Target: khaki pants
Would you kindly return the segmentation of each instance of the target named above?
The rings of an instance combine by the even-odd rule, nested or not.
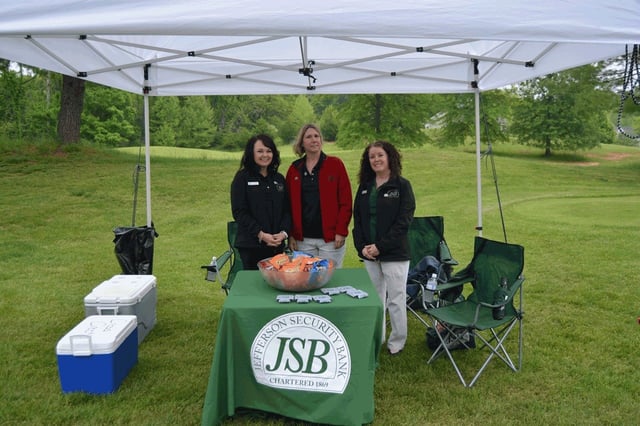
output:
[[[371,280],[377,289],[378,294],[384,305],[382,342],[384,343],[386,334],[386,312],[388,309],[389,314],[391,329],[387,343],[387,347],[392,354],[403,349],[407,339],[406,287],[407,278],[409,267],[409,261],[382,262],[365,260],[364,263]]]
[[[326,242],[320,238],[305,238],[302,240],[297,240],[297,250],[302,251],[313,256],[323,259],[329,259],[333,260],[335,268],[341,268],[346,251],[346,243],[336,250],[334,241]]]

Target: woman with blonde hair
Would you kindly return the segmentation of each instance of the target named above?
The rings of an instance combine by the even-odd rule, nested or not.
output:
[[[294,151],[300,158],[291,163],[286,176],[287,190],[290,202],[292,225],[289,237],[289,247],[293,250],[302,251],[321,258],[333,260],[336,268],[341,268],[346,250],[345,243],[352,214],[352,200],[351,185],[344,163],[338,157],[328,155],[323,152],[323,139],[319,128],[313,124],[306,124],[300,130],[294,146]]]

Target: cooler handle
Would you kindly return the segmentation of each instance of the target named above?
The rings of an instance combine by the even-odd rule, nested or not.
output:
[[[107,307],[103,306],[97,306],[97,314],[100,315],[118,315],[118,306]]]
[[[91,347],[91,335],[74,335],[70,337],[70,341],[71,351],[74,356],[92,356]]]

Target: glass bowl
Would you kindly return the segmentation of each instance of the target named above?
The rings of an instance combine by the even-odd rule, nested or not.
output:
[[[335,269],[333,261],[329,260],[313,258],[307,255],[302,256],[309,258],[302,261],[294,262],[296,258],[289,255],[282,254],[277,256],[264,259],[258,262],[258,268],[266,282],[272,287],[279,290],[290,292],[303,292],[315,290],[323,287],[330,279]]]

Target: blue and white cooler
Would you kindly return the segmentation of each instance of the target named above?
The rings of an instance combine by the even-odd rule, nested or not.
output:
[[[135,315],[93,315],[87,317],[58,341],[56,348],[59,373],[63,393],[76,392],[84,392],[92,394],[106,394],[115,392],[138,360],[138,350],[137,319]]]

